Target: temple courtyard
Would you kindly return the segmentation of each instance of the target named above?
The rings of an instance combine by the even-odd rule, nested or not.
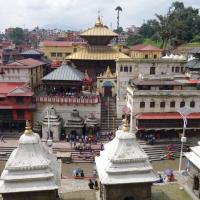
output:
[[[61,187],[62,196],[61,196],[63,200],[98,200],[97,195],[95,190],[89,190],[88,185],[89,180],[92,176],[92,172],[95,168],[95,164],[87,163],[73,163],[69,164],[62,164],[62,177],[63,175],[62,184],[62,189]],[[188,200],[195,199],[195,197],[190,197],[185,190],[186,188],[182,189],[185,183],[187,177],[181,176],[181,178],[179,174],[176,170],[178,169],[178,164],[179,160],[178,159],[174,160],[168,160],[158,161],[152,162],[154,169],[162,174],[164,170],[169,168],[174,170],[176,181],[173,183],[169,183],[155,184],[152,188],[152,200]],[[75,179],[73,176],[73,169],[78,168],[83,169],[85,175],[85,179]],[[0,161],[0,174],[5,166],[5,161]],[[183,170],[185,166],[185,161],[183,161]]]

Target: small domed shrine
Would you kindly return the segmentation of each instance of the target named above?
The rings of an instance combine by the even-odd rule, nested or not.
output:
[[[45,140],[52,139],[54,141],[59,141],[61,133],[61,120],[59,116],[56,112],[55,108],[52,106],[51,106],[47,109],[47,113],[43,120],[42,125],[42,139]]]
[[[20,200],[24,199],[35,200],[55,200],[57,191],[60,184],[60,178],[61,176],[59,163],[58,163],[56,158],[44,147],[40,141],[39,135],[32,132],[28,120],[26,123],[26,128],[23,135],[19,138],[18,146],[12,153],[8,160],[4,169],[1,176],[0,185],[0,194],[2,194],[3,200]]]
[[[151,199],[151,189],[152,183],[158,180],[158,176],[154,171],[148,159],[148,157],[136,141],[135,134],[129,132],[128,122],[125,120],[122,130],[118,130],[114,139],[110,142],[104,145],[104,150],[100,152],[100,156],[96,157],[95,160],[100,182],[100,196],[102,200],[116,200],[137,199],[144,200]]]
[[[65,126],[66,134],[69,135],[67,134],[72,134],[81,136],[83,133],[84,122],[82,117],[80,117],[79,112],[78,110],[74,108],[71,113],[70,116],[70,117],[66,123]]]

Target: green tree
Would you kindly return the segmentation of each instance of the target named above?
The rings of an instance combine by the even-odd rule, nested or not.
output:
[[[143,23],[139,30],[139,35],[140,33],[143,37],[147,38],[150,38],[159,31],[159,22],[157,20],[153,19],[154,20],[149,20],[145,23]]]
[[[23,29],[18,27],[15,28],[10,32],[9,37],[16,45],[22,44],[23,43],[25,39],[25,35]]]
[[[113,31],[117,33],[119,34],[123,32],[123,28],[121,27],[118,28]]]
[[[129,36],[126,41],[126,45],[129,46],[135,45],[138,44],[142,44],[144,40],[144,37],[140,34],[133,34]]]

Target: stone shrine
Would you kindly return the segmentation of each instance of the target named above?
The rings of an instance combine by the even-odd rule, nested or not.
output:
[[[14,150],[9,158],[3,171],[1,176],[0,185],[0,194],[2,194],[3,200],[20,200],[24,199],[35,200],[55,200],[58,188],[60,184],[61,174],[61,168],[54,155],[50,153],[48,149],[46,149],[40,141],[39,134],[33,133],[27,120],[26,125],[26,129],[24,133],[20,138],[18,143],[18,147]]]
[[[100,156],[96,157],[95,160],[100,182],[100,200],[134,200],[138,199],[143,200],[151,200],[151,189],[152,183],[158,180],[158,176],[154,171],[148,159],[148,157],[136,141],[135,134],[128,132],[129,129],[127,119],[123,126],[122,130],[118,130],[114,139],[110,142],[104,145],[104,150],[100,152]]]
[[[191,191],[199,198],[200,198],[200,142],[198,142],[198,146],[193,147],[189,148],[191,149],[191,151],[184,154],[187,159],[187,164],[186,169],[187,167],[188,175],[189,175],[187,180],[187,184]]]
[[[42,139],[45,140],[50,139],[50,138],[54,141],[58,141],[60,140],[61,130],[61,120],[59,116],[57,115],[56,111],[52,105],[51,107],[47,109],[47,113],[43,120],[42,125]]]
[[[87,135],[91,135],[95,134],[95,132],[97,129],[99,125],[98,121],[93,113],[90,113],[85,120],[86,134]]]
[[[66,123],[64,127],[65,127],[66,135],[69,134],[76,134],[80,136],[81,136],[83,132],[84,122],[82,117],[80,117],[79,112],[77,109],[73,109],[71,113],[70,117]]]

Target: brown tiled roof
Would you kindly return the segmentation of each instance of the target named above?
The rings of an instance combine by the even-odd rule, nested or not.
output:
[[[65,41],[42,41],[42,46],[47,47],[55,46],[62,47],[68,47],[73,45],[73,42]]]
[[[43,65],[45,64],[44,62],[34,59],[30,58],[25,59],[19,60],[18,60],[12,63],[6,65],[6,68],[13,68],[13,66],[16,68],[31,68]]]
[[[162,49],[156,47],[151,45],[139,44],[137,45],[136,45],[130,48],[131,51],[162,51]]]

